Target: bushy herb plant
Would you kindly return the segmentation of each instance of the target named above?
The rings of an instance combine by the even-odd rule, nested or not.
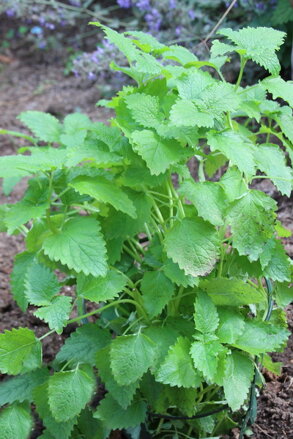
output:
[[[1,206],[1,230],[25,235],[26,250],[16,256],[11,283],[13,297],[24,312],[30,306],[35,316],[49,324],[49,332],[39,338],[30,328],[15,328],[0,335],[0,371],[12,376],[0,384],[0,432],[4,439],[23,439],[29,436],[32,426],[31,403],[45,426],[41,439],[107,439],[113,429],[123,430],[126,438],[218,437],[235,426],[248,407],[244,425],[253,421],[255,414],[255,386],[261,383],[261,365],[276,374],[280,367],[267,353],[283,350],[288,336],[284,308],[290,301],[291,264],[280,239],[289,233],[277,219],[277,204],[272,198],[251,186],[255,179],[266,178],[272,181],[281,194],[289,196],[292,188],[292,106],[293,98],[292,84],[278,77],[280,67],[276,53],[283,41],[284,33],[270,28],[245,28],[239,31],[221,30],[228,42],[214,41],[210,60],[203,62],[182,46],[165,46],[149,35],[139,32],[122,34],[101,25],[110,42],[118,47],[128,61],[129,67],[111,66],[132,78],[138,85],[125,87],[110,101],[99,102],[116,111],[110,125],[90,121],[84,114],[69,114],[62,123],[51,115],[35,111],[23,112],[19,118],[34,136],[12,132],[28,142],[17,154],[0,158],[0,172],[6,191],[19,179],[28,178],[28,186],[21,201]],[[42,363],[42,340],[56,331],[59,335],[70,323],[72,331],[51,364]],[[260,82],[245,88],[240,85],[245,65],[249,58],[263,67],[271,74]],[[226,82],[220,70],[231,51],[240,54],[241,67],[236,85]],[[198,174],[193,179],[188,164],[196,157]],[[72,294],[64,293],[63,285],[72,285]]]

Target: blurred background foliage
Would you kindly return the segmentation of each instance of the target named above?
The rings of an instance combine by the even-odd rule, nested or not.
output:
[[[88,22],[97,20],[113,28],[123,30],[140,30],[151,33],[163,43],[184,45],[193,51],[200,59],[208,57],[208,51],[210,40],[216,37],[215,32],[207,44],[202,44],[232,2],[220,0],[72,0],[65,1],[48,0],[1,0],[0,8],[2,27],[0,48],[1,52],[23,49],[33,51],[38,50],[45,60],[53,55],[64,63],[64,74],[73,74],[77,76],[85,76],[90,80],[106,84],[109,93],[114,82],[116,90],[121,87],[117,83],[125,80],[119,73],[109,73],[109,62],[114,59],[118,64],[122,62],[118,53],[95,28],[88,27]],[[245,26],[270,26],[287,32],[286,42],[279,54],[282,66],[282,76],[287,79],[291,79],[293,23],[293,0],[237,0],[221,25],[235,29]],[[250,83],[253,76],[262,77],[262,70],[254,64],[246,72],[246,82]],[[231,80],[233,80],[234,66],[237,70],[239,59],[231,60],[230,67]]]

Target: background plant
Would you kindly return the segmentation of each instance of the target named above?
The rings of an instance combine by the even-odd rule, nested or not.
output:
[[[16,257],[11,283],[13,296],[22,310],[33,305],[35,315],[49,324],[49,332],[38,338],[29,328],[17,328],[0,335],[0,371],[12,376],[0,385],[0,427],[8,439],[23,439],[30,434],[32,423],[29,404],[33,402],[45,428],[42,438],[107,438],[112,429],[123,429],[133,439],[149,433],[152,437],[215,437],[233,428],[244,413],[246,403],[249,407],[243,428],[255,418],[254,387],[261,384],[261,364],[276,374],[281,366],[273,362],[267,352],[283,350],[288,336],[284,307],[290,300],[291,265],[279,238],[288,234],[276,217],[277,203],[267,195],[250,187],[255,178],[269,178],[282,194],[289,196],[292,188],[292,92],[292,84],[278,77],[280,67],[276,53],[285,37],[282,32],[268,28],[225,29],[220,32],[228,41],[214,41],[209,61],[202,61],[182,46],[161,44],[148,34],[137,32],[121,34],[102,25],[108,40],[119,48],[128,61],[128,67],[112,63],[112,68],[131,77],[137,85],[124,87],[112,100],[98,103],[116,111],[110,126],[92,122],[83,114],[70,114],[61,122],[51,115],[34,111],[22,112],[20,119],[34,135],[0,131],[25,138],[27,145],[14,156],[0,157],[0,172],[7,194],[18,179],[30,177],[22,201],[1,206],[1,230],[25,235],[26,251]],[[78,324],[51,364],[42,364],[42,338],[61,332],[69,324]],[[241,87],[243,74],[248,59],[258,63],[271,75],[250,87]],[[231,52],[239,54],[241,68],[235,85],[226,81],[221,69]],[[92,397],[98,390],[96,377],[108,392],[98,405]],[[195,157],[198,162],[198,174],[194,182],[187,165]],[[72,295],[64,294],[63,285],[73,285]],[[56,270],[64,274],[58,280]],[[268,92],[274,100],[267,99]]]

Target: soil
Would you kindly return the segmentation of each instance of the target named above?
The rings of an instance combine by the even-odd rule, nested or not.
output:
[[[106,121],[110,114],[106,110],[96,109],[95,104],[100,97],[99,92],[94,83],[69,76],[64,76],[62,67],[47,63],[38,64],[35,58],[27,59],[23,57],[19,59],[10,54],[8,59],[0,59],[0,112],[1,116],[0,127],[16,131],[23,128],[15,116],[26,110],[37,110],[49,112],[61,118],[70,112],[79,111],[85,112],[94,120]],[[280,377],[267,373],[266,377],[267,383],[259,398],[258,416],[256,422],[252,428],[253,432],[250,437],[254,439],[293,439],[293,363],[292,356],[293,338],[291,337],[287,348],[283,354],[274,354],[274,360],[284,362],[283,371]],[[47,331],[47,326],[33,315],[33,309],[24,313],[17,307],[10,294],[9,287],[9,278],[12,268],[14,256],[24,248],[23,241],[20,236],[8,236],[0,232],[0,333],[4,330],[24,326],[32,328],[39,337]],[[285,226],[292,229],[292,215],[293,201],[279,195],[268,181],[262,180],[257,183],[257,187],[275,197],[278,201],[279,209],[278,214],[279,218]],[[72,328],[68,328],[62,336],[56,334],[44,339],[44,361],[50,361]],[[0,136],[0,155],[13,154],[23,142],[7,136]],[[9,198],[0,193],[0,203],[13,202],[20,199],[25,187],[25,182],[18,184]],[[293,240],[288,238],[284,240],[288,254],[293,255]],[[289,327],[293,328],[293,306],[288,308]],[[230,437],[235,439],[239,438],[239,432],[236,428]],[[122,439],[120,432],[114,432],[112,439]],[[38,437],[39,429],[33,433],[31,439]]]

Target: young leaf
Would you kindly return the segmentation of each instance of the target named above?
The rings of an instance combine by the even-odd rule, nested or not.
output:
[[[28,301],[24,293],[25,285],[24,287],[26,273],[30,266],[33,262],[36,254],[25,252],[17,254],[15,258],[13,270],[11,276],[11,288],[13,297],[17,304],[21,308],[22,312],[26,310],[28,305]]]
[[[150,130],[144,130],[140,131],[134,131],[131,136],[131,140],[133,143],[137,152],[145,161],[152,175],[158,175],[165,172],[172,164],[176,163],[182,159],[184,151],[181,146],[177,141],[163,140]]]
[[[192,360],[189,353],[190,349],[190,342],[187,338],[179,337],[174,345],[170,347],[168,353],[156,374],[156,380],[160,382],[174,386],[187,388],[198,387],[201,382],[201,378],[199,374],[197,374],[193,367]]]
[[[118,295],[123,289],[127,283],[127,278],[121,274],[113,270],[109,270],[105,277],[100,277],[86,276],[82,274],[78,275],[77,280],[77,294],[80,296],[97,303],[108,300],[112,299]]]
[[[71,310],[72,306],[71,304],[72,298],[67,296],[57,296],[52,299],[51,303],[46,306],[40,308],[34,312],[34,315],[47,323],[48,323],[50,329],[55,330],[59,334],[61,334],[64,326],[69,317]]]
[[[96,365],[98,369],[98,373],[101,379],[104,383],[107,390],[123,409],[126,409],[131,403],[139,385],[138,381],[127,385],[119,386],[115,380],[111,371],[110,364],[110,346],[108,346],[98,351],[96,357]]]
[[[200,95],[205,88],[214,83],[214,80],[208,72],[204,72],[198,69],[199,70],[186,70],[186,73],[180,76],[176,81],[177,86],[179,95],[182,99],[191,100],[195,99],[200,97]]]
[[[279,307],[285,307],[290,304],[293,300],[293,288],[289,286],[289,284],[280,283],[276,283],[275,286],[275,290],[276,302]]]
[[[65,362],[70,360],[75,363],[83,362],[93,365],[95,364],[95,359],[96,353],[110,342],[111,338],[110,333],[106,330],[99,328],[95,323],[89,323],[81,326],[66,339],[64,344],[61,348],[56,357],[59,362]]]
[[[207,342],[203,341],[196,341],[191,344],[190,354],[193,360],[194,365],[196,369],[203,373],[207,380],[211,381],[215,379],[214,378],[217,372],[219,357],[220,354],[224,354],[227,350],[216,340],[212,340]]]
[[[38,139],[48,142],[58,142],[60,137],[61,131],[61,126],[57,119],[49,113],[45,113],[38,111],[27,111],[22,113],[18,116],[19,120],[31,130]]]
[[[54,439],[69,439],[71,435],[73,428],[77,421],[76,417],[67,421],[57,422],[51,413],[48,401],[48,382],[47,382],[34,389],[33,393],[33,397],[37,412],[40,416],[44,425],[48,431]]]
[[[242,197],[248,190],[248,188],[244,180],[240,171],[235,167],[229,167],[228,169],[222,177],[219,183],[223,188],[227,197],[230,202]]]
[[[131,113],[134,120],[139,124],[146,128],[156,128],[163,120],[163,113],[160,112],[159,101],[158,97],[149,95],[142,93],[136,93],[126,96],[125,101],[127,106]]]
[[[144,306],[150,316],[150,317],[154,317],[160,313],[168,303],[173,295],[174,291],[174,286],[172,282],[168,279],[162,271],[152,271],[150,272],[145,272],[142,279],[141,286],[143,301]]]
[[[280,77],[269,77],[264,79],[261,83],[265,88],[268,92],[272,94],[274,99],[281,98],[289,103],[290,106],[293,107],[293,86],[292,82],[286,81],[285,81]]]
[[[215,226],[219,226],[224,224],[223,217],[226,203],[224,191],[220,186],[213,182],[196,182],[186,181],[179,187],[179,193],[185,197],[194,204],[198,212],[198,215]]]
[[[272,352],[277,350],[282,347],[288,338],[290,333],[287,329],[278,327],[273,325],[266,322],[246,321],[243,333],[239,336],[233,344],[236,347],[251,354],[255,355],[268,352]]]
[[[123,212],[127,214],[133,218],[137,217],[134,205],[125,192],[117,185],[112,181],[107,180],[107,179],[100,176],[96,178],[87,176],[79,176],[71,181],[70,186],[72,187],[81,194],[89,195],[99,201],[102,202],[111,204],[115,209]]]
[[[218,254],[218,237],[215,229],[200,218],[196,218],[190,219],[186,218],[181,221],[177,221],[171,229],[167,231],[165,239],[165,247],[167,254],[174,262],[178,263],[179,267],[184,270],[186,275],[199,276],[203,276],[211,272],[216,262]]]
[[[42,368],[28,373],[11,378],[1,382],[0,391],[0,406],[13,403],[17,401],[21,403],[25,401],[31,402],[33,399],[32,393],[34,388],[42,384],[49,376],[49,372],[47,368]]]
[[[11,375],[16,375],[24,371],[32,370],[41,366],[41,344],[39,340],[35,338],[34,332],[27,328],[20,328],[18,329],[13,329],[10,331],[6,331],[0,335],[0,369],[2,373],[7,373]]]
[[[214,123],[214,117],[207,112],[201,111],[192,101],[185,99],[178,99],[171,109],[170,114],[170,120],[175,126],[182,127],[180,126],[187,127],[191,126],[206,127],[213,127]]]
[[[60,285],[57,278],[55,274],[46,267],[36,262],[34,262],[28,267],[25,278],[25,295],[28,300],[31,304],[39,306],[42,305],[49,305],[53,297],[59,293],[60,289]]]
[[[252,361],[246,356],[239,352],[235,351],[227,358],[225,376],[223,384],[224,388],[224,393],[229,406],[234,411],[238,410],[245,401],[248,394],[253,376],[254,371],[254,367]]]
[[[1,435],[3,439],[27,439],[31,433],[32,425],[32,419],[29,408],[26,404],[14,404],[3,409],[0,413],[0,427]]]
[[[256,163],[257,161],[258,168],[268,176],[280,191],[284,195],[290,196],[292,189],[293,181],[293,177],[292,170],[286,164],[285,160],[285,156],[278,146],[266,144],[261,144],[263,145],[259,145],[255,153]]]
[[[281,282],[290,281],[291,277],[291,263],[290,259],[285,252],[284,248],[281,242],[277,239],[269,240],[265,247],[263,252],[260,256],[260,262],[265,275],[269,278]]]
[[[179,335],[179,331],[173,327],[172,323],[165,326],[150,326],[145,329],[145,335],[153,341],[156,346],[155,358],[153,363],[150,369],[153,374],[163,361],[167,354],[170,347],[174,345]]]
[[[219,323],[219,319],[217,310],[214,304],[207,294],[203,292],[198,292],[196,297],[194,315],[195,328],[202,333],[205,334],[213,333],[217,328]]]
[[[263,291],[253,287],[244,282],[243,280],[234,278],[234,279],[225,278],[217,278],[209,280],[203,280],[200,284],[200,288],[207,292],[209,296],[216,305],[225,306],[238,306],[264,302],[266,301],[266,297],[263,293]]]
[[[96,411],[94,417],[103,421],[109,430],[121,429],[130,427],[134,427],[139,425],[145,421],[147,407],[145,401],[135,401],[131,405],[124,409],[120,406],[110,394],[107,394],[105,398],[101,402]]]
[[[48,393],[49,397],[49,403],[50,409],[56,421],[62,423],[72,419],[80,413],[80,412],[90,400],[96,384],[95,378],[91,367],[84,365],[71,371],[61,372],[55,372],[49,379]]]
[[[186,288],[189,286],[193,287],[198,284],[199,278],[191,276],[192,275],[185,275],[184,270],[181,269],[178,264],[169,259],[166,259],[168,260],[164,263],[163,270],[164,274],[174,283],[178,286],[184,286],[182,287]]]
[[[243,317],[239,313],[234,310],[230,308],[219,307],[218,311],[219,319],[219,325],[216,334],[219,339],[221,343],[233,344],[239,336],[243,333],[245,326],[245,322]]]
[[[80,217],[67,220],[61,231],[56,232],[45,238],[43,245],[44,252],[52,261],[59,261],[78,273],[82,272],[86,275],[92,274],[94,276],[103,276],[107,274],[106,254],[105,243],[101,233],[99,223],[94,218]]]
[[[111,344],[111,351],[110,355],[111,359],[111,368],[115,379],[119,385],[128,385],[137,381],[152,365],[154,361],[156,352],[156,345],[147,337],[143,333],[138,333],[140,334],[117,337]]]

